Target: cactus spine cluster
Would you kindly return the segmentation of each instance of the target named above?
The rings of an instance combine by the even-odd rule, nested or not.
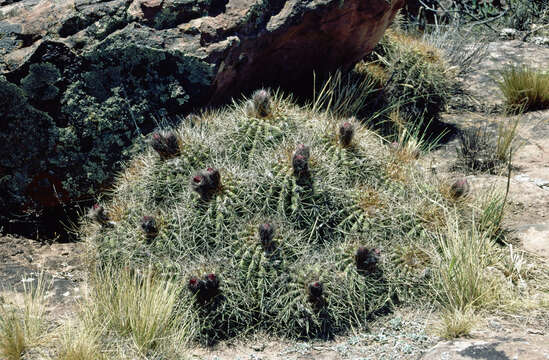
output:
[[[202,200],[206,201],[210,199],[213,195],[221,189],[221,179],[219,170],[210,167],[196,174],[191,178],[191,185],[194,191],[199,194]]]
[[[370,249],[361,246],[356,250],[355,257],[356,266],[358,270],[370,274],[375,273],[377,269],[377,265],[379,260],[378,257],[381,252],[377,249]]]
[[[350,120],[344,122],[340,125],[339,132],[339,139],[341,146],[345,147],[349,147],[351,144],[355,131],[355,127],[353,122],[352,119],[348,119]]]
[[[246,107],[245,109],[248,116],[253,117],[257,117],[262,118],[270,116],[272,112],[272,103],[271,96],[268,90],[261,89],[254,92],[252,96],[252,100],[250,100],[246,103]]]
[[[157,236],[158,232],[158,229],[156,221],[154,217],[150,216],[143,216],[142,220],[141,221],[141,228],[145,235],[148,239],[152,239]]]
[[[159,155],[161,159],[165,160],[176,156],[180,154],[179,142],[176,134],[172,131],[163,130],[158,132],[153,133],[152,137],[151,144],[153,148]]]
[[[108,215],[106,214],[104,209],[101,205],[96,203],[90,208],[88,213],[88,217],[95,222],[103,226],[106,226],[110,224]]]

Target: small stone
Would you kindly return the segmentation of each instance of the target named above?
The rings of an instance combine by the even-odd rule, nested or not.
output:
[[[489,323],[490,327],[491,327],[498,330],[502,328],[502,325],[498,322],[494,320],[490,320]]]
[[[549,187],[549,181],[547,180],[545,180],[537,178],[533,180],[534,184],[541,188],[545,187]]]
[[[537,45],[546,46],[548,46],[549,44],[549,39],[548,37],[536,36],[531,38],[531,42]]]
[[[509,28],[502,28],[499,34],[500,38],[508,40],[512,40],[515,39],[518,33],[519,32],[515,29]]]
[[[521,182],[527,182],[531,181],[530,177],[528,175],[524,174],[519,174],[514,177],[514,180]]]

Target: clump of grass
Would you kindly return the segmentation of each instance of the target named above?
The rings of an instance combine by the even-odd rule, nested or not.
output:
[[[446,308],[463,311],[469,307],[479,308],[488,306],[498,300],[498,284],[489,277],[486,270],[498,262],[497,253],[494,241],[485,233],[481,233],[474,229],[461,229],[457,223],[450,223],[447,230],[436,237],[437,245],[440,250],[440,259],[438,273],[439,277],[436,281],[438,299]]]
[[[362,74],[355,72],[344,74],[340,71],[338,71],[321,83],[320,89],[313,94],[313,111],[326,110],[343,117],[351,117],[362,113],[367,109],[371,109],[371,103],[380,96],[381,86],[384,81],[383,69],[376,68],[372,74],[366,71]]]
[[[524,65],[522,66],[511,66],[501,71],[502,80],[498,84],[500,89],[505,97],[507,109],[511,112],[515,112],[540,110],[549,108],[549,73],[534,69]]]
[[[7,360],[16,360],[23,359],[25,353],[38,344],[47,329],[45,315],[45,302],[44,298],[46,287],[45,281],[43,275],[39,275],[36,285],[28,285],[25,282],[24,295],[24,300],[21,310],[17,305],[0,304],[0,355]]]
[[[520,121],[520,116],[515,116],[502,119],[498,122],[496,131],[491,131],[487,126],[465,129],[458,134],[460,145],[457,149],[458,158],[455,166],[469,173],[486,173],[497,174],[505,169],[509,163],[513,155],[521,144],[517,140],[517,132]]]
[[[8,360],[16,360],[21,359],[28,346],[27,341],[21,320],[14,311],[10,311],[3,308],[0,317],[0,332],[1,336],[0,345],[0,354]]]
[[[478,317],[471,308],[461,310],[461,309],[446,310],[442,313],[440,322],[435,330],[438,335],[446,339],[451,339],[468,336],[478,321]]]
[[[447,229],[435,238],[435,244],[439,249],[439,255],[436,265],[435,275],[431,283],[442,310],[441,321],[438,331],[444,338],[452,338],[468,335],[474,325],[477,313],[486,309],[503,308],[508,304],[513,303],[517,295],[506,276],[505,271],[501,271],[502,267],[517,259],[508,259],[508,254],[496,244],[492,226],[484,230],[482,225],[463,228],[456,219],[449,223]],[[493,212],[490,203],[480,213]],[[494,211],[502,212],[502,208],[498,208]],[[499,197],[494,198],[499,203]]]
[[[179,336],[185,329],[187,319],[183,317],[183,312],[178,312],[178,300],[182,285],[176,282],[168,280],[148,269],[138,272],[126,267],[120,270],[108,268],[95,271],[92,275],[90,283],[89,315],[92,319],[91,324],[98,328],[105,328],[114,332],[120,336],[129,337],[140,352],[157,349],[166,342],[173,341],[183,341]],[[79,335],[78,339],[83,341],[69,344],[61,351],[66,354],[85,354],[97,352],[94,338],[85,333]]]
[[[99,339],[102,334],[99,330],[95,329],[94,324],[86,324],[80,323],[74,324],[70,322],[63,326],[58,349],[57,360],[102,360],[106,358],[101,349],[101,344]]]

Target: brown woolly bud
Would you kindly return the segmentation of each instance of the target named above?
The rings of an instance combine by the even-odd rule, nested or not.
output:
[[[353,123],[352,123],[348,121],[342,123],[339,129],[339,136],[340,144],[344,147],[348,147],[351,143],[354,135],[355,129]]]
[[[200,173],[195,175],[191,178],[191,185],[192,189],[200,195],[203,200],[207,199],[208,195],[208,189],[209,187],[207,181],[207,177]]]
[[[302,144],[298,144],[294,153],[294,155],[299,155],[303,156],[306,160],[309,160],[310,156],[310,148],[306,145]]]
[[[196,294],[200,291],[205,289],[206,284],[204,280],[199,279],[196,277],[192,277],[189,279],[188,286],[188,287],[191,292],[191,293]]]
[[[465,196],[469,193],[470,189],[470,186],[466,178],[461,178],[459,179],[458,179],[451,185],[450,190],[450,195],[455,199]]]
[[[217,291],[219,287],[219,280],[215,274],[213,273],[209,273],[204,276],[204,278],[206,285],[206,289],[210,291]]]
[[[321,298],[323,294],[323,286],[321,282],[317,281],[313,282],[308,285],[308,293],[311,299],[313,300],[317,300]]]
[[[271,102],[271,97],[268,91],[264,89],[259,90],[255,91],[252,97],[255,110],[256,114],[260,117],[265,117],[270,115],[272,110],[271,107],[272,107]]]
[[[88,213],[88,217],[94,221],[102,225],[106,225],[109,223],[109,219],[103,207],[100,205],[96,203],[90,209]]]
[[[294,155],[293,157],[292,164],[295,176],[301,179],[304,178],[308,177],[309,173],[308,162],[306,158],[304,156],[300,155]]]
[[[160,132],[155,132],[152,136],[151,144],[153,148],[159,155],[163,159],[167,159],[176,156],[180,153],[179,144],[176,134],[172,131],[158,131]]]
[[[192,294],[197,296],[196,298],[199,302],[204,304],[208,302],[218,295],[219,291],[219,280],[214,273],[210,273],[204,275],[202,279],[194,276],[190,278],[188,284],[188,288]]]
[[[310,174],[309,171],[309,166],[308,159],[309,161],[310,152],[309,147],[302,144],[299,144],[296,149],[292,157],[292,166],[294,171],[294,175],[301,181],[308,179]]]
[[[156,221],[153,216],[143,216],[142,220],[141,221],[141,227],[147,238],[153,238],[158,234],[158,230],[157,226]]]
[[[264,223],[266,224],[261,224],[259,227],[259,236],[262,246],[264,250],[268,250],[272,248],[273,244],[274,232],[274,227],[270,224],[268,223]]]
[[[203,200],[208,200],[216,192],[221,188],[221,180],[219,170],[213,168],[209,168],[204,171],[202,171],[195,175],[191,179],[191,188],[195,191],[200,195]]]
[[[377,249],[371,249],[371,250],[361,246],[357,250],[355,254],[355,260],[358,271],[363,271],[367,273],[373,273],[377,270],[378,257],[381,252]]]
[[[219,293],[219,280],[214,273],[205,274],[203,279],[204,287],[200,292],[199,295],[201,301],[207,302],[216,297]]]
[[[221,185],[221,181],[220,174],[219,170],[209,167],[206,171],[208,182],[212,190],[216,190],[220,189]]]

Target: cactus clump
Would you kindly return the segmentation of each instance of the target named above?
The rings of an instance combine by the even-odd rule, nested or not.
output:
[[[205,170],[198,173],[194,175],[191,179],[191,185],[194,191],[200,195],[202,200],[208,201],[213,195],[221,189],[221,179],[219,170],[210,167]]]
[[[96,203],[90,209],[88,213],[88,217],[92,220],[99,224],[103,226],[109,225],[109,218],[104,209],[103,206],[100,205]]]
[[[345,147],[349,147],[352,141],[355,131],[355,127],[353,123],[349,120],[344,122],[340,125],[339,132],[339,139],[341,146]]]
[[[158,229],[156,221],[154,217],[150,216],[143,216],[142,220],[141,221],[141,228],[145,235],[148,239],[152,239],[157,236],[158,232]]]
[[[188,322],[188,340],[208,343],[259,331],[290,338],[312,338],[345,333],[350,329],[361,329],[372,316],[391,306],[394,296],[405,302],[410,288],[417,288],[417,296],[432,296],[431,290],[413,283],[424,265],[431,264],[432,252],[427,250],[412,278],[402,276],[401,265],[393,255],[399,246],[404,247],[414,244],[420,249],[427,248],[439,233],[427,225],[420,209],[428,198],[449,209],[444,214],[458,213],[469,225],[466,202],[438,201],[441,192],[434,186],[420,186],[436,181],[417,167],[411,166],[403,171],[406,181],[395,180],[385,173],[386,164],[395,158],[378,135],[358,122],[335,118],[333,113],[316,112],[276,96],[276,113],[265,118],[244,116],[245,102],[205,114],[197,127],[189,121],[183,121],[175,132],[183,139],[178,158],[164,161],[151,151],[140,155],[115,187],[112,208],[117,222],[105,229],[85,222],[82,234],[93,246],[98,262],[107,265],[131,264],[137,268],[145,268],[151,265],[186,287],[175,311],[184,313]],[[144,233],[134,231],[142,216],[154,214],[159,233],[153,247],[140,243]],[[388,250],[383,257],[376,248]],[[148,209],[146,215],[134,209]]]
[[[470,186],[466,178],[464,177],[459,179],[458,179],[451,185],[450,190],[450,194],[454,200],[455,199],[462,198],[468,194],[470,190]]]
[[[361,246],[356,250],[355,257],[355,261],[357,270],[362,271],[368,274],[371,274],[377,271],[377,264],[379,260],[378,257],[381,252],[377,249],[369,249],[365,247]]]
[[[179,142],[176,134],[172,131],[163,130],[158,132],[153,133],[152,137],[151,144],[153,148],[159,155],[161,159],[165,160],[176,156],[180,154]]]

